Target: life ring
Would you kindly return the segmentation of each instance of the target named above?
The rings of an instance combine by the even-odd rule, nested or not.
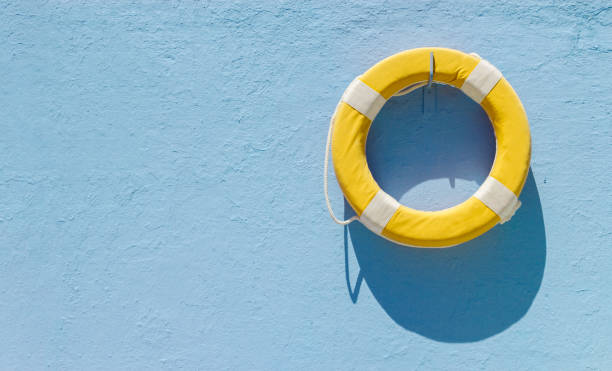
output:
[[[356,213],[355,217],[371,231],[398,244],[419,247],[448,247],[468,241],[484,233],[497,224],[508,221],[521,204],[518,198],[525,182],[530,165],[531,145],[529,125],[525,111],[518,96],[499,70],[478,55],[445,48],[419,48],[402,52],[382,60],[352,82],[344,93],[331,120],[328,138],[328,151],[331,143],[332,159],[337,180],[346,199]],[[404,206],[381,189],[370,172],[366,158],[366,139],[372,122],[387,100],[396,95],[424,85],[431,81],[456,87],[482,106],[493,126],[496,139],[496,155],[489,175],[474,195],[459,205],[438,211],[421,211]],[[351,220],[342,222],[334,217],[328,200],[329,210],[335,220],[344,224]],[[325,173],[327,177],[328,154],[326,154]],[[327,181],[325,177],[325,191],[327,196]],[[432,62],[435,58],[435,70]]]

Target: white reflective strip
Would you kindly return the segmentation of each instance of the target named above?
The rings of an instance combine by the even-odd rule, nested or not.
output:
[[[359,218],[359,219],[367,228],[376,233],[380,234],[395,212],[400,206],[399,202],[380,189],[370,202]]]
[[[515,194],[503,184],[494,178],[489,176],[477,191],[474,196],[484,203],[485,205],[499,216],[502,224],[511,219],[514,214],[521,204]]]
[[[461,89],[463,92],[475,101],[480,104],[482,101],[489,93],[501,78],[502,76],[501,72],[486,60],[480,60],[480,61],[465,81]]]
[[[383,96],[360,80],[359,78],[356,78],[347,88],[342,97],[342,101],[343,101],[373,121],[376,116],[386,101]]]

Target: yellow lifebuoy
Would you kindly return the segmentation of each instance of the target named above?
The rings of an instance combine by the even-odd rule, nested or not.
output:
[[[463,243],[484,233],[498,223],[508,221],[520,205],[518,198],[525,182],[530,162],[531,146],[529,126],[526,114],[519,98],[511,86],[496,68],[476,55],[445,48],[418,48],[399,53],[379,62],[350,84],[337,107],[330,127],[332,156],[335,173],[344,196],[356,213],[357,217],[368,229],[396,243],[418,247],[446,247]],[[367,136],[372,122],[386,101],[400,91],[425,85],[431,76],[434,82],[447,84],[460,89],[483,107],[493,126],[496,138],[496,156],[489,176],[474,195],[459,205],[439,211],[420,211],[402,205],[382,190],[374,179],[368,167],[365,149]],[[431,68],[430,56],[435,57],[435,70]]]

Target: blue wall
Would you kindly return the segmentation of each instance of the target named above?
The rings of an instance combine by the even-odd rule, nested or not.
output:
[[[159,2],[4,1],[0,12],[0,369],[470,369],[604,369],[612,365],[612,268],[611,195],[612,8],[603,2],[516,1],[511,3],[374,1],[332,3],[328,1]],[[357,223],[343,229],[329,220],[322,196],[323,149],[329,116],[347,83],[379,60],[404,49],[433,45],[477,52],[501,69],[521,97],[532,125],[533,165],[521,198],[523,206],[511,221],[466,244],[443,251],[398,247],[372,234]],[[375,122],[368,140],[368,156],[374,175],[384,188],[410,206],[433,209],[445,208],[468,197],[485,178],[494,154],[494,138],[483,111],[459,92],[441,85],[390,101]],[[331,197],[338,214],[352,215],[332,177]]]

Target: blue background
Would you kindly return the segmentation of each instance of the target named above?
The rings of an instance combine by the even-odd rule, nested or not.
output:
[[[612,319],[611,144],[612,7],[604,2],[516,1],[512,2],[390,1],[95,2],[53,1],[5,1],[0,8],[0,367],[4,369],[517,369],[605,369],[612,364]],[[448,250],[402,248],[373,235],[356,222],[343,229],[329,220],[322,196],[322,166],[328,119],[345,87],[356,76],[387,55],[419,46],[444,46],[481,54],[503,72],[523,101],[533,132],[532,168],[521,198],[523,205],[511,221],[466,244]],[[438,210],[466,199],[485,178],[494,155],[494,137],[483,110],[458,91],[441,85],[390,100],[374,123],[368,142],[368,158],[376,180],[407,206]],[[332,176],[331,198],[338,214],[351,215]]]

